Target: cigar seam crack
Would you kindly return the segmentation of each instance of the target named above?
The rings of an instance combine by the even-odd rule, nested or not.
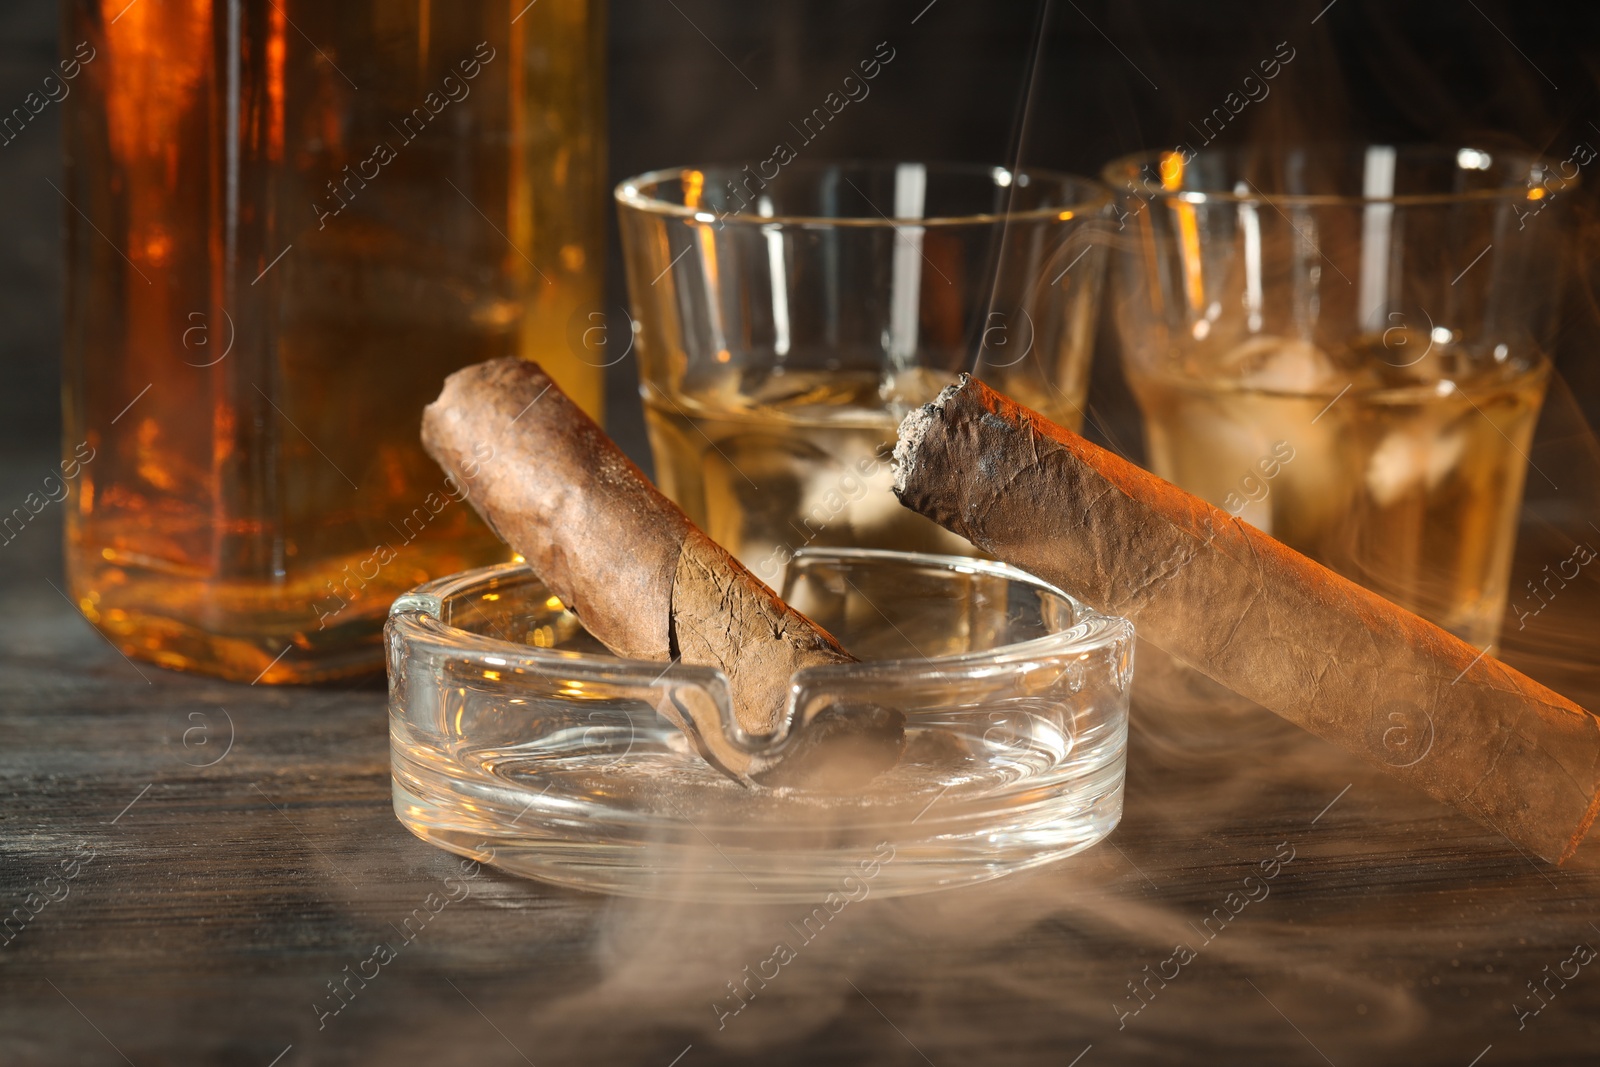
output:
[[[1558,864],[1565,863],[1578,849],[1586,837],[1597,816],[1600,815],[1600,790],[1596,790],[1582,820],[1570,839],[1557,861]],[[1590,726],[1600,734],[1600,718],[1590,715]],[[1591,766],[1591,777],[1595,771]]]
[[[1260,588],[1253,588],[1250,593],[1250,599],[1239,612],[1232,627],[1221,643],[1217,651],[1219,655],[1223,654],[1232,646],[1234,638],[1245,621],[1253,611],[1262,594]],[[1320,689],[1320,673],[1313,681],[1313,691]]]
[[[678,637],[678,613],[676,603],[676,581],[669,590],[668,599],[667,654],[668,661],[682,661],[682,650],[681,643]]]
[[[1501,757],[1516,736],[1523,736],[1525,740],[1530,740],[1523,733],[1521,728],[1526,718],[1526,713],[1518,716],[1515,724],[1502,728],[1503,740],[1494,752],[1483,775],[1472,786],[1465,795],[1469,799],[1475,798],[1478,790],[1494,773]]]
[[[1270,607],[1271,601],[1266,592],[1267,583],[1262,560],[1256,545],[1243,528],[1247,524],[1236,516],[1229,519],[1234,533],[1248,549],[1255,572],[1255,580],[1250,590],[1251,598],[1240,613],[1222,646],[1224,650],[1230,648],[1239,629],[1255,610],[1258,604],[1265,609]],[[1315,670],[1311,684],[1314,697],[1321,692],[1323,678],[1333,665],[1332,658],[1324,658]],[[1276,635],[1276,627],[1269,618],[1269,629]]]
[[[1562,774],[1580,791],[1593,791],[1593,785],[1585,786],[1575,777],[1564,761],[1558,760],[1556,764],[1560,769]],[[1587,832],[1588,823],[1592,821],[1596,804],[1600,804],[1600,794],[1596,794],[1597,799],[1591,802],[1588,819],[1578,833],[1573,845],[1568,848],[1568,855]],[[1591,714],[1589,718],[1591,727],[1600,732],[1600,721]],[[1532,715],[1531,709],[1523,717],[1518,719],[1519,735],[1521,724]],[[1529,740],[1538,748],[1537,738],[1528,738],[1524,735],[1524,740]],[[1543,706],[1547,708],[1554,708],[1547,702],[1543,702]],[[1591,766],[1591,780],[1595,769]],[[1553,709],[1563,711],[1566,709]],[[1564,854],[1562,861],[1566,858]]]
[[[1241,519],[1233,516],[1230,521],[1236,534],[1249,550],[1256,573],[1255,591],[1260,592],[1265,590],[1267,583],[1263,561],[1256,545],[1245,528],[1247,524]]]
[[[1186,541],[1175,547],[1174,552],[1163,560],[1156,568],[1141,575],[1137,583],[1130,589],[1129,600],[1142,605],[1146,599],[1146,594],[1156,583],[1177,574],[1196,557],[1198,550],[1191,544]]]

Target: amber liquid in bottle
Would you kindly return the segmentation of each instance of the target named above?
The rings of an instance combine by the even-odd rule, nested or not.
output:
[[[598,309],[602,211],[602,15],[592,0],[543,0],[536,4],[393,0],[329,3],[189,0],[68,0],[63,52],[88,56],[66,102],[68,298],[65,364],[66,454],[78,462],[66,530],[70,593],[88,618],[130,656],[247,681],[315,681],[381,667],[381,622],[393,597],[428,578],[507,558],[507,550],[470,511],[471,483],[451,483],[418,446],[419,415],[453,368],[503,355],[537,359],[592,413],[600,408],[601,360],[575,338]]]

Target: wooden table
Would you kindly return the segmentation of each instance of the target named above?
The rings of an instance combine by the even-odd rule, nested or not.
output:
[[[60,592],[58,531],[41,520],[4,549],[4,650],[0,657],[0,905],[13,916],[0,949],[0,1063],[31,1064],[635,1064],[689,1067],[728,1063],[962,1064],[1275,1063],[1498,1065],[1595,1062],[1600,1045],[1600,905],[1596,874],[1537,863],[1459,816],[1255,708],[1140,694],[1123,824],[1105,845],[1038,873],[926,897],[860,900],[829,924],[740,1009],[730,987],[766,960],[805,907],[702,908],[580,895],[484,870],[466,897],[438,906],[458,861],[407,834],[390,811],[385,695],[380,687],[282,689],[225,684],[129,662],[91,629]],[[1507,658],[1595,707],[1595,581],[1554,602]],[[1523,558],[1560,551],[1525,533]],[[408,941],[400,929],[418,908],[429,920]],[[382,967],[369,962],[380,942],[395,953]]]

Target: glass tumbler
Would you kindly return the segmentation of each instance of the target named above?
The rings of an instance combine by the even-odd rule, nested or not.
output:
[[[847,545],[933,551],[971,551],[965,542],[902,508],[890,492],[889,456],[898,420],[912,407],[928,401],[961,370],[970,370],[1017,399],[1069,426],[1079,425],[1103,272],[1103,229],[1110,195],[1093,181],[1059,174],[912,163],[773,163],[665,170],[624,181],[617,190],[643,395],[658,484],[713,536],[770,584],[796,550],[807,545]]]
[[[597,0],[543,0],[539,4],[405,0],[184,0],[64,0],[63,42],[74,76],[64,100],[67,321],[64,363],[66,450],[77,476],[67,513],[67,568],[72,600],[127,655],[246,681],[309,681],[382,668],[380,629],[390,600],[422,580],[503,558],[507,552],[418,445],[421,411],[456,367],[497,356],[535,357],[591,412],[599,414],[601,369],[568,341],[570,324],[599,302],[603,231],[603,9]]]
[[[1129,157],[1110,164],[1103,175],[1116,192],[1121,239],[1114,300],[1127,377],[1145,418],[1149,462],[1156,473],[1483,649],[1494,649],[1504,609],[1528,452],[1546,386],[1565,244],[1565,210],[1582,161],[1551,163],[1519,153],[1485,149],[1370,145],[1267,152],[1164,152]]]

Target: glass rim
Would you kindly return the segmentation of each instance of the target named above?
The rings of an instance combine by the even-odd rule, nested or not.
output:
[[[960,215],[906,218],[884,216],[824,216],[799,214],[753,215],[740,212],[718,213],[713,210],[678,203],[640,191],[645,186],[657,186],[685,174],[718,172],[736,176],[759,161],[661,168],[623,179],[614,187],[613,196],[618,205],[648,215],[680,218],[707,224],[729,223],[753,226],[778,225],[817,228],[881,228],[970,226],[1023,221],[1067,220],[1094,217],[1109,207],[1115,194],[1100,181],[1087,176],[1041,168],[1023,167],[1019,172],[1008,166],[907,160],[885,161],[847,159],[843,160],[799,160],[782,167],[778,176],[795,172],[816,173],[831,169],[847,168],[893,172],[894,168],[909,164],[921,166],[930,174],[989,177],[1002,187],[1007,187],[1018,172],[1027,180],[1040,179],[1058,182],[1064,188],[1077,188],[1071,204],[1009,212],[978,212]]]
[[[1283,204],[1297,206],[1353,206],[1376,205],[1415,206],[1531,199],[1527,195],[1533,187],[1523,184],[1476,190],[1411,193],[1381,197],[1347,193],[1240,193],[1230,190],[1169,189],[1145,183],[1144,192],[1126,189],[1126,181],[1175,153],[1175,149],[1147,149],[1117,157],[1101,167],[1100,179],[1119,200],[1131,197],[1147,200],[1193,204]],[[1354,142],[1304,142],[1265,154],[1281,159],[1293,151],[1318,148],[1355,152],[1377,147],[1393,148],[1399,158],[1452,158],[1470,150],[1490,157],[1509,156],[1526,163],[1529,176],[1542,171],[1541,186],[1550,197],[1580,185],[1580,174],[1569,177],[1554,173],[1555,162],[1547,155],[1521,149],[1502,149],[1469,144]],[[1259,152],[1252,148],[1201,149],[1191,159],[1207,156],[1237,159]],[[1551,182],[1561,183],[1554,189],[1548,188]]]
[[[886,563],[927,566],[1006,579],[1058,596],[1073,606],[1074,622],[1064,629],[992,648],[925,657],[877,659],[802,668],[794,678],[822,682],[866,680],[884,675],[934,678],[1014,666],[1037,658],[1085,654],[1131,638],[1136,631],[1128,619],[1098,611],[1042,579],[1003,562],[965,557],[881,549],[807,546],[795,551],[795,560]],[[566,649],[538,647],[471,631],[444,621],[443,602],[498,588],[504,580],[528,577],[543,584],[527,563],[514,561],[462,571],[421,584],[392,602],[387,621],[402,640],[431,642],[471,657],[492,656],[504,663],[515,660],[525,664],[566,671],[583,670],[634,674],[659,681],[664,678],[706,686],[724,675],[719,668],[675,662],[664,667],[660,662]]]

